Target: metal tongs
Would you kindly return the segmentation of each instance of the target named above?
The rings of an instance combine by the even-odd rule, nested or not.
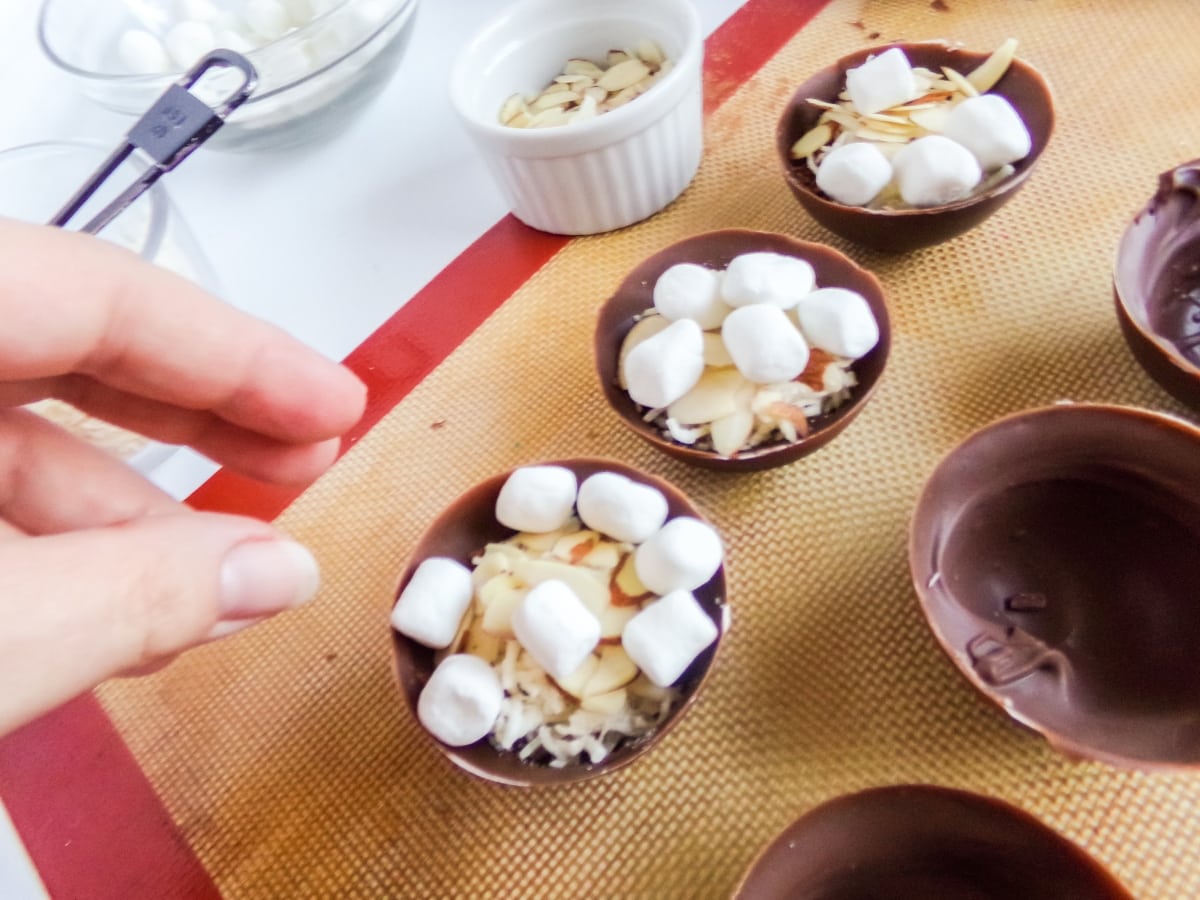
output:
[[[167,172],[172,170],[222,126],[226,118],[247,99],[257,85],[258,75],[250,61],[240,54],[226,49],[216,49],[207,54],[165,91],[127,133],[122,144],[99,166],[69,200],[49,221],[50,225],[65,227],[101,186],[136,149],[150,157],[153,163],[145,172],[96,214],[79,231],[95,235]],[[211,70],[233,70],[241,74],[241,82],[211,106],[190,90]]]

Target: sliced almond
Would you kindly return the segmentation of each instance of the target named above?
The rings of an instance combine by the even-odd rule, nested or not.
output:
[[[810,156],[830,142],[834,138],[833,128],[827,121],[813,127],[794,143],[791,149],[792,159],[803,159]]]
[[[644,62],[636,58],[629,58],[612,66],[597,79],[597,86],[614,93],[620,91],[637,83],[650,74],[650,69]]]
[[[627,553],[613,573],[610,585],[610,602],[616,606],[636,606],[652,594],[641,581],[636,572],[633,553]]]
[[[1018,43],[1015,38],[1008,38],[981,64],[965,76],[967,81],[980,93],[986,93],[1004,76],[1013,61]]]
[[[755,415],[748,409],[739,409],[728,415],[713,421],[710,427],[710,437],[713,443],[713,449],[719,456],[730,458],[734,456],[745,447],[755,427]]]
[[[607,693],[623,687],[636,679],[639,669],[621,645],[603,645],[597,650],[598,662],[583,688],[583,697]]]
[[[710,423],[717,419],[727,416],[742,408],[748,409],[756,387],[734,367],[718,369],[706,369],[694,387],[666,408],[668,416],[683,425],[697,425]]]
[[[943,66],[942,71],[947,81],[954,86],[954,88],[968,97],[978,96],[979,92],[962,74],[953,69]]]
[[[666,55],[660,46],[654,41],[647,39],[642,39],[636,46],[635,51],[636,55],[646,63],[653,68],[660,66],[666,61]]]
[[[606,693],[585,695],[580,701],[580,708],[584,710],[608,717],[617,715],[625,708],[627,701],[627,692],[623,687]]]
[[[591,60],[580,58],[571,58],[565,65],[563,71],[565,75],[585,75],[594,78],[598,78],[602,75],[604,70],[598,64]]]

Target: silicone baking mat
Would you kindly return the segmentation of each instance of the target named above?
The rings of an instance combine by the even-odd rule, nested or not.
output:
[[[350,361],[373,383],[373,420],[339,464],[279,515],[279,523],[318,552],[326,585],[314,603],[236,637],[189,654],[150,679],[111,682],[96,692],[106,716],[71,739],[94,739],[110,749],[101,768],[84,746],[55,746],[52,719],[0,750],[0,774],[19,827],[54,890],[55,867],[96,866],[91,896],[727,897],[758,850],[798,815],[835,795],[885,783],[937,783],[989,794],[1019,805],[1086,849],[1143,899],[1200,897],[1200,776],[1147,774],[1064,758],[987,704],[948,662],[923,623],[906,568],[906,525],[918,491],[935,464],[966,433],[1015,410],[1066,400],[1122,402],[1189,415],[1146,377],[1123,346],[1112,308],[1110,270],[1118,234],[1153,191],[1158,172],[1200,154],[1200,21],[1185,0],[1137,4],[981,1],[749,3],[709,42],[706,153],[699,176],[672,207],[644,223],[607,235],[569,240],[534,235],[509,220],[442,277],[453,286],[436,309],[427,297],[374,337]],[[689,717],[653,753],[614,775],[566,789],[502,789],[464,775],[437,753],[398,698],[390,670],[387,616],[397,575],[423,528],[467,486],[505,469],[551,457],[610,456],[675,482],[716,522],[726,541],[732,624],[712,677]],[[671,461],[631,437],[603,403],[590,354],[595,311],[629,269],[653,250],[700,231],[739,226],[832,243],[881,277],[892,306],[894,349],[877,396],[848,431],[819,453],[785,468],[749,475],[719,475]],[[978,50],[1019,38],[1019,54],[1047,76],[1057,99],[1058,129],[1023,192],[979,229],[949,243],[903,256],[876,254],[842,242],[811,221],[786,191],[772,144],[777,115],[793,88],[813,70],[858,47],[892,39],[950,38]],[[76,807],[61,799],[35,814],[28,780],[14,774],[14,760],[36,766],[36,747],[101,769],[123,769]],[[200,505],[273,512],[291,498],[221,476],[196,498]],[[112,852],[50,853],[44,845],[73,827],[84,844],[92,830],[109,829]],[[167,860],[157,872],[147,845]]]

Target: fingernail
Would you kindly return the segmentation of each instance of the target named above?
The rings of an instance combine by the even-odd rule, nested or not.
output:
[[[225,555],[220,574],[220,606],[222,619],[238,619],[267,615],[297,606],[309,600],[317,591],[319,584],[319,570],[315,558],[304,546],[288,540],[246,541],[234,547]]]

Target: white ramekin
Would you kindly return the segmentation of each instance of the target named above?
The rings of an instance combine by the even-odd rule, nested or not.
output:
[[[699,18],[688,0],[609,0],[600,4],[583,0],[526,0],[515,5],[481,31],[458,55],[451,74],[451,100],[518,220],[546,232],[575,235],[599,233],[626,226],[656,213],[680,195],[696,174],[702,153],[702,80],[703,40]],[[609,49],[634,48],[643,38],[657,42],[674,65],[658,84],[626,105],[584,122],[538,129],[501,126],[497,117],[504,100],[514,93],[537,94],[574,57],[603,59]]]

